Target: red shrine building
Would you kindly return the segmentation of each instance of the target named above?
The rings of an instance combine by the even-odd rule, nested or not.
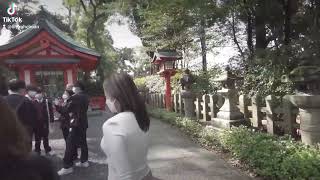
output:
[[[31,28],[27,29],[11,39],[8,43],[0,47],[0,65],[3,65],[14,71],[19,75],[19,79],[23,79],[26,83],[43,87],[49,95],[53,96],[57,93],[61,94],[66,84],[70,83],[71,84],[77,80],[78,74],[95,70],[100,58],[100,54],[91,49],[88,48],[81,45],[68,36],[54,25],[47,20],[41,18],[33,27],[37,26],[40,28]]]

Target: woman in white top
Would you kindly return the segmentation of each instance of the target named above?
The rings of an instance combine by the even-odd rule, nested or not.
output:
[[[148,142],[149,137],[148,133],[150,122],[145,106],[131,77],[125,73],[121,73],[119,74],[114,74],[104,82],[104,89],[106,97],[106,103],[111,112],[115,113],[116,115],[106,121],[103,125],[103,137],[101,141],[101,147],[106,155],[107,156],[108,170],[108,180],[147,180],[152,179],[151,170],[147,164]]]

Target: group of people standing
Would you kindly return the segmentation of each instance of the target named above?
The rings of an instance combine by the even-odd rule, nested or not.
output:
[[[27,130],[29,136],[29,140],[30,150],[32,147],[32,137],[34,136],[35,141],[35,145],[34,150],[37,154],[41,154],[40,144],[42,140],[46,155],[52,154],[52,150],[49,144],[49,123],[54,121],[52,105],[48,98],[47,99],[41,89],[30,85],[26,87],[25,83],[23,81],[15,80],[11,80],[9,83],[9,95],[4,98],[10,106],[16,113],[19,119]]]
[[[32,156],[32,157],[41,155],[41,143],[42,141],[46,156],[47,155],[53,155],[53,151],[49,144],[49,123],[54,123],[54,116],[53,107],[55,107],[56,111],[62,115],[59,118],[61,130],[66,143],[65,154],[63,160],[64,168],[54,174],[62,175],[72,173],[73,169],[74,161],[78,159],[77,149],[80,148],[81,152],[80,162],[75,165],[82,167],[88,167],[88,149],[86,137],[86,131],[88,127],[87,112],[89,104],[89,98],[84,92],[84,87],[82,83],[78,82],[73,85],[67,85],[66,89],[62,97],[64,101],[61,103],[56,100],[52,102],[39,87],[35,87],[30,85],[26,86],[24,81],[14,79],[14,80],[9,81],[8,88],[8,96],[1,98],[3,105],[7,105],[10,110],[8,113],[12,112],[20,124],[22,125],[27,146],[27,150]],[[35,141],[33,150],[32,154],[32,141],[33,137]]]
[[[82,83],[78,82],[73,85],[67,86],[66,90],[63,95],[63,104],[55,100],[52,104],[49,99],[45,97],[42,91],[31,87],[25,93],[25,85],[23,81],[14,80],[9,83],[9,95],[4,98],[0,98],[0,114],[4,116],[0,120],[0,141],[1,145],[0,152],[0,180],[14,180],[18,179],[31,180],[54,180],[59,179],[59,175],[65,175],[73,172],[74,161],[77,159],[77,149],[80,148],[81,152],[80,162],[76,163],[75,166],[85,167],[89,167],[88,158],[88,149],[86,137],[86,133],[88,126],[87,112],[89,103],[89,98],[84,92],[84,87]],[[109,77],[104,83],[104,90],[106,98],[106,104],[108,108],[114,116],[106,120],[102,126],[103,136],[101,140],[101,148],[107,157],[108,169],[108,180],[152,180],[154,179],[147,163],[147,157],[149,146],[149,131],[150,121],[145,104],[140,96],[136,86],[133,81],[132,77],[125,73],[117,73]],[[56,173],[51,162],[42,156],[36,155],[30,155],[33,134],[37,134],[35,150],[40,155],[39,141],[43,140],[46,154],[49,154],[52,150],[49,144],[48,136],[49,132],[49,122],[53,120],[52,106],[55,106],[56,111],[60,113],[61,128],[66,144],[65,154],[63,160],[63,168]],[[35,120],[40,122],[35,124]]]

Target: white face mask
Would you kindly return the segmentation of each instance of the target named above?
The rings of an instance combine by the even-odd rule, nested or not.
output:
[[[80,88],[76,87],[73,87],[72,90],[75,94],[79,93],[81,91]]]
[[[31,98],[34,98],[35,97],[37,93],[34,91],[29,91],[28,94]]]
[[[111,101],[110,99],[106,99],[106,104],[111,112],[113,113],[117,113],[117,109],[115,105],[116,100]]]
[[[36,94],[35,97],[38,101],[42,101],[43,97],[43,95],[41,94]]]
[[[62,97],[64,100],[68,99],[69,96],[65,94],[63,94]]]

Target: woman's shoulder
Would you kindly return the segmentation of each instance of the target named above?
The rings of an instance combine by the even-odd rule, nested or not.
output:
[[[127,127],[135,118],[134,114],[131,112],[121,112],[110,118],[103,124],[103,132],[106,134],[110,133],[112,134],[125,135],[128,127]]]

